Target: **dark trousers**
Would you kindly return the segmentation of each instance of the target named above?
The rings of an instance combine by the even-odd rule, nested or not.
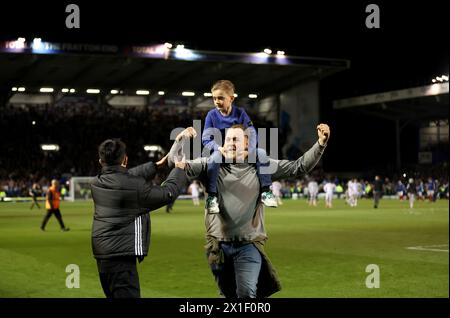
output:
[[[48,221],[53,214],[54,214],[58,221],[60,225],[61,229],[64,229],[65,227],[60,210],[57,208],[58,209],[53,209],[47,210],[47,213],[44,218],[41,225],[41,229],[45,229],[45,227]]]
[[[101,285],[105,295],[108,298],[140,298],[140,285],[135,259],[130,261],[129,259],[124,259],[123,261],[117,260],[113,261],[103,260],[101,261],[97,260]]]
[[[167,213],[171,213],[171,211],[173,208],[173,206],[175,201],[174,201],[170,202],[170,203],[166,205],[166,211]]]
[[[39,205],[36,197],[34,195],[32,198],[32,203],[30,209],[34,209],[33,208],[35,204],[38,208],[39,209],[40,209],[40,205]]]
[[[374,191],[373,195],[374,197],[374,208],[378,208],[379,202],[382,195],[382,193],[378,191]]]

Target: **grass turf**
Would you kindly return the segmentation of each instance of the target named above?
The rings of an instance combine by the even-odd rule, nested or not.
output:
[[[449,257],[448,250],[449,228],[449,202],[444,200],[435,203],[417,202],[412,214],[406,201],[382,200],[380,209],[374,210],[370,200],[361,200],[358,207],[350,208],[341,200],[335,200],[333,209],[324,209],[322,200],[317,208],[309,207],[305,200],[289,201],[277,209],[266,209],[266,227],[269,237],[266,247],[267,252],[278,272],[284,289],[272,297],[449,297]],[[45,210],[29,209],[30,203],[0,203],[0,297],[104,297],[99,281],[96,265],[91,252],[90,234],[93,206],[91,202],[62,202],[61,209],[65,223],[71,228],[71,232],[60,232],[55,217],[50,218],[46,233],[39,230],[39,226]],[[217,289],[204,255],[204,228],[202,207],[193,207],[191,201],[177,201],[171,214],[166,214],[163,208],[152,213],[152,240],[149,255],[144,262],[138,265],[142,297],[217,297]],[[64,285],[68,274],[65,270],[68,264],[77,264],[80,269],[80,289],[69,289]],[[370,289],[364,284],[368,274],[365,270],[368,264],[377,264],[380,269],[380,288]],[[448,251],[410,250],[405,247],[436,245],[448,244],[438,248]]]

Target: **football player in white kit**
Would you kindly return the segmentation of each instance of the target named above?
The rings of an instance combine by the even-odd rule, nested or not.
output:
[[[199,186],[197,182],[198,181],[194,181],[189,187],[189,191],[191,194],[194,206],[198,206],[199,204]]]
[[[353,195],[353,187],[352,183],[353,183],[352,179],[350,179],[347,184],[346,195],[346,202],[351,206],[353,206],[353,202],[352,201],[354,196]]]
[[[413,178],[410,178],[408,182],[408,184],[406,188],[408,197],[409,199],[409,203],[410,209],[413,209],[414,205],[415,197],[417,194],[417,190],[416,185]]]
[[[356,178],[354,178],[352,183],[353,191],[352,190],[353,198],[353,206],[356,207],[358,202],[358,199],[360,191],[360,186]]]
[[[280,182],[279,181],[275,181],[274,183],[273,181],[271,188],[272,188],[272,192],[274,195],[277,201],[278,205],[282,205],[283,204],[281,199],[282,195],[281,190],[282,186]]]
[[[358,185],[356,181],[356,179],[351,179],[348,181],[347,188],[347,203],[352,207],[356,207],[357,205],[358,189]]]
[[[324,185],[325,197],[325,203],[327,208],[332,208],[332,202],[333,196],[336,186],[333,182],[329,181]]]
[[[317,182],[313,179],[311,179],[308,184],[309,200],[309,205],[316,206],[317,204],[317,197],[319,188]]]

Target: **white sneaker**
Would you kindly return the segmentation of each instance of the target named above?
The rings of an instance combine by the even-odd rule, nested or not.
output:
[[[275,197],[272,192],[273,191],[266,191],[268,192],[263,192],[261,195],[261,200],[264,205],[268,207],[278,207],[277,201]]]
[[[208,196],[208,198],[206,200],[205,208],[206,208],[208,213],[212,214],[216,214],[220,212],[219,206],[218,202],[217,197],[213,196]]]

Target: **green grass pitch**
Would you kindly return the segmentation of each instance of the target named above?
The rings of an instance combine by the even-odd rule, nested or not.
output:
[[[449,206],[445,199],[435,203],[418,202],[411,214],[407,201],[382,200],[380,209],[372,209],[372,201],[361,200],[358,207],[350,208],[341,200],[335,200],[333,209],[325,209],[323,200],[314,208],[308,206],[305,200],[287,201],[277,209],[266,209],[266,227],[269,237],[266,247],[267,252],[278,272],[284,289],[271,297],[449,297]],[[59,229],[55,218],[50,219],[46,232],[40,231],[39,226],[45,210],[29,209],[30,203],[0,203],[0,297],[104,297],[99,281],[96,264],[92,256],[90,236],[93,206],[92,202],[62,202],[61,210],[66,224],[72,229],[64,234]],[[218,297],[217,289],[204,254],[204,233],[203,208],[193,206],[191,201],[176,201],[172,214],[167,214],[164,209],[152,212],[152,240],[149,255],[138,267],[140,277],[142,297]],[[77,264],[80,269],[80,288],[68,289],[65,284],[67,275],[65,269],[68,264]],[[366,267],[370,264],[377,264],[380,270],[380,287],[370,289],[366,287]],[[406,247],[425,246],[423,250]]]

